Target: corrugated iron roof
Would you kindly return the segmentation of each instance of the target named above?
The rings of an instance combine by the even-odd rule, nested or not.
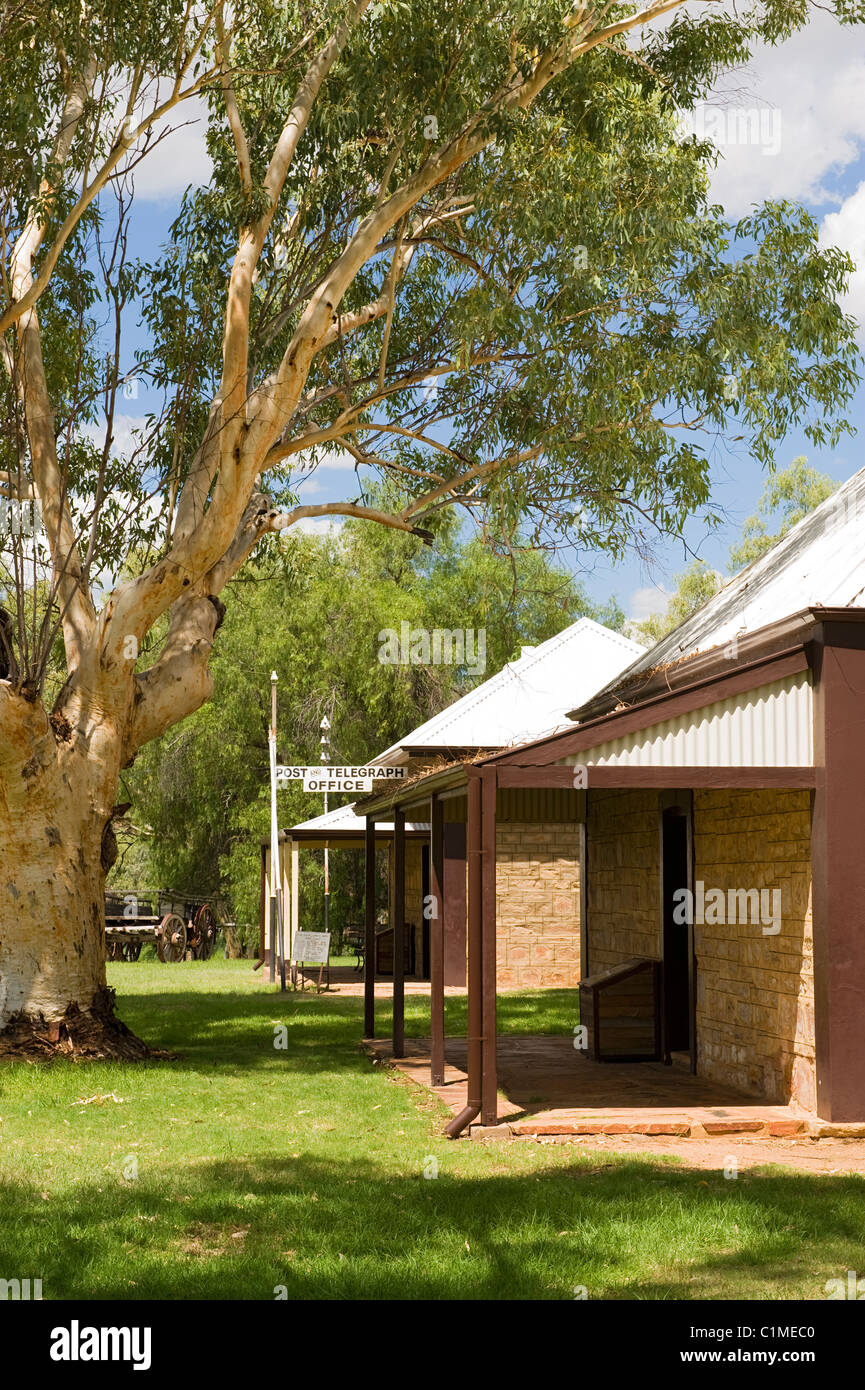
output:
[[[356,815],[354,802],[297,824],[285,833],[291,834],[295,830],[324,832],[337,830],[353,832],[363,835],[366,823],[365,817]],[[406,831],[422,831],[430,829],[427,823],[410,823],[406,822]],[[377,833],[393,831],[393,823],[378,822],[376,826]]]
[[[645,648],[593,620],[584,617],[555,636],[534,647],[524,648],[522,656],[370,761],[384,766],[404,763],[426,750],[498,748],[513,746],[570,727],[571,723],[565,712],[576,686],[585,701],[620,672]]]
[[[614,677],[596,696],[579,696],[569,704],[568,718],[578,720],[610,703],[604,697],[618,695],[649,672],[675,664],[685,658],[733,642],[735,638],[756,631],[809,607],[852,607],[865,600],[865,472],[863,468],[792,529],[766,553],[729,580],[722,589],[676,628]]]

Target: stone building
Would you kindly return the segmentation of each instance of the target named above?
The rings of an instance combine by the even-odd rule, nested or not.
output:
[[[865,561],[862,551],[865,490],[864,470],[665,639],[591,697],[569,708],[571,727],[534,741],[427,772],[358,803],[370,836],[378,816],[392,820],[399,859],[405,817],[430,821],[432,873],[432,1072],[442,1076],[444,1057],[440,923],[448,912],[439,841],[446,806],[465,817],[468,870],[468,1106],[449,1133],[479,1118],[496,1123],[496,995],[500,988],[535,983],[534,968],[580,970],[581,1016],[594,1057],[677,1061],[693,1074],[833,1122],[865,1122],[865,859],[859,842],[865,821]],[[400,1055],[403,1021],[394,1016],[394,1054]]]
[[[642,646],[584,617],[540,645],[523,647],[519,658],[370,761],[370,766],[401,769],[410,780],[433,768],[439,769],[573,727],[565,706],[592,695],[642,653]],[[499,831],[498,860],[503,908],[500,926],[501,988],[574,985],[579,977],[579,826],[574,817],[574,800],[559,789],[514,795],[503,804]],[[376,827],[376,846],[388,854],[388,891],[377,900],[374,952],[379,973],[392,973],[396,874],[403,875],[404,964],[407,978],[430,979],[430,921],[423,908],[430,895],[429,823],[422,817],[405,827],[404,864],[395,863],[393,821],[380,821]],[[358,852],[364,849],[365,819],[349,804],[280,832],[283,861],[283,894],[291,931],[299,929],[302,852],[323,849]],[[444,806],[442,873],[446,888],[447,912],[443,927],[444,984],[464,987],[466,980],[466,811],[458,799]],[[261,845],[260,955],[269,963],[270,846],[268,840]]]

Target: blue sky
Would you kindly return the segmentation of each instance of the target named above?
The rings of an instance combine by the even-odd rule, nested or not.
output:
[[[858,265],[846,308],[865,326],[865,26],[841,28],[832,16],[817,10],[806,29],[780,48],[763,50],[747,68],[728,75],[700,118],[705,132],[714,135],[721,151],[712,194],[736,218],[766,198],[785,198],[805,204],[820,223],[822,240],[848,250]],[[136,172],[137,213],[133,254],[151,257],[165,238],[185,185],[208,177],[201,119],[174,130]],[[665,606],[666,595],[689,558],[680,543],[661,543],[650,566],[633,556],[615,566],[599,559],[583,577],[588,593],[602,601],[614,592],[628,615],[637,619]],[[724,509],[728,523],[709,537],[699,522],[692,523],[685,534],[689,547],[718,569],[725,570],[729,546],[757,502],[764,480],[755,462],[720,445],[711,456],[715,503]],[[779,468],[805,453],[810,463],[841,481],[865,464],[861,441],[865,433],[865,388],[860,387],[851,418],[859,433],[832,451],[816,451],[800,433],[792,433],[777,454]],[[336,462],[317,471],[314,501],[328,501],[354,495],[351,472]],[[143,390],[136,400],[123,401],[126,427],[152,403]]]

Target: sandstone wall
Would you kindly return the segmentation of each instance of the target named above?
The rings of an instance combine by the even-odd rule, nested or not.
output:
[[[745,921],[696,925],[698,1069],[701,1073],[779,1102],[794,1099],[811,1111],[815,1109],[814,1001],[810,855],[810,799],[808,791],[701,791],[694,792],[695,876],[709,888],[781,890],[781,922],[778,934],[764,934],[762,922]]]
[[[574,987],[579,979],[580,911],[579,872],[580,846],[580,824],[572,823],[498,823],[497,830],[496,896],[497,900],[497,983],[500,989],[531,988],[546,986]]]

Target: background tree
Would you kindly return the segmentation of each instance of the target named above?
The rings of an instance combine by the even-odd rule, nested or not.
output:
[[[635,640],[651,646],[676,627],[717,593],[724,581],[724,576],[706,564],[703,560],[695,558],[685,570],[676,576],[676,587],[663,613],[652,614],[644,620],[629,624],[628,630]]]
[[[211,697],[210,653],[225,609],[219,596],[266,534],[329,512],[423,533],[441,507],[460,505],[492,545],[571,543],[614,553],[672,531],[710,498],[705,445],[729,428],[763,465],[791,422],[807,417],[807,435],[822,445],[837,438],[858,370],[851,322],[838,307],[852,262],[818,243],[814,221],[788,204],[769,204],[734,227],[706,200],[713,147],[681,136],[675,117],[759,40],[779,41],[807,19],[807,5],[781,0],[644,27],[681,4],[668,0],[641,9],[550,0],[249,0],[193,6],[185,0],[97,0],[33,6],[4,2],[0,99],[0,337],[4,400],[0,486],[15,499],[40,501],[45,540],[20,552],[49,587],[45,622],[33,623],[32,583],[15,560],[12,661],[0,689],[0,830],[5,859],[0,894],[0,1025],[7,1050],[34,1043],[133,1056],[144,1051],[115,1021],[104,977],[103,876],[113,859],[118,777],[144,747]],[[161,141],[161,122],[194,96],[207,103],[213,180],[187,197],[165,253],[144,268],[129,262],[133,166]],[[130,370],[145,374],[163,398],[130,451],[111,447],[118,387]],[[359,465],[352,496],[337,504],[297,500],[323,449],[343,448]],[[402,478],[411,499],[395,513],[368,504],[365,479],[374,470]],[[134,365],[123,356],[123,330],[140,311],[151,338]]]
[[[741,539],[732,545],[730,551],[730,569],[733,574],[766,553],[795,525],[837,490],[838,484],[829,476],[809,467],[804,456],[798,456],[788,468],[772,475],[766,483],[754,514],[744,522]],[[727,577],[696,557],[685,570],[676,577],[676,588],[663,614],[653,614],[643,621],[629,624],[628,630],[635,640],[651,645],[674,629],[718,592]]]
[[[270,554],[252,562],[231,585],[226,617],[211,663],[215,698],[187,721],[148,746],[122,780],[122,801],[132,803],[119,837],[122,852],[111,878],[117,886],[162,885],[223,898],[230,915],[243,924],[257,922],[259,886],[258,843],[269,833],[268,731],[270,671],[280,673],[280,759],[287,763],[318,763],[321,716],[331,719],[332,762],[362,764],[518,656],[523,644],[544,641],[584,615],[620,628],[625,617],[615,604],[593,606],[573,577],[545,555],[529,551],[499,557],[476,539],[461,538],[452,512],[436,518],[436,543],[432,549],[413,537],[351,521],[334,536],[289,536]],[[457,666],[396,665],[379,662],[380,634],[405,622],[413,627],[485,629],[487,668],[477,675]],[[355,914],[362,884],[351,856],[340,855],[332,863],[332,921],[337,924]],[[293,785],[279,792],[280,823],[289,824],[319,813],[322,803]],[[312,891],[308,917],[321,902]],[[305,879],[315,889],[315,869]]]
[[[795,525],[837,490],[838,484],[834,479],[808,465],[805,456],[798,456],[788,468],[773,475],[767,480],[757,505],[756,513],[745,521],[740,542],[730,549],[730,568],[735,573],[763,555]]]

